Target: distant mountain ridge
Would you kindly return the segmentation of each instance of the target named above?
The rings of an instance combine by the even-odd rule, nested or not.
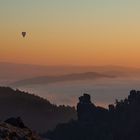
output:
[[[84,73],[76,73],[64,75],[54,76],[45,76],[37,77],[29,79],[21,80],[13,83],[12,85],[21,86],[27,85],[38,84],[47,84],[59,82],[73,81],[80,80],[90,80],[102,78],[113,78],[117,77],[113,75],[102,74],[95,72],[88,72]]]
[[[66,106],[57,106],[50,103],[49,101],[38,96],[33,95],[28,93],[17,90],[14,90],[8,87],[0,87],[0,120],[5,120],[5,118],[10,117],[20,117],[24,120],[25,124],[34,130],[39,131],[37,132],[42,132],[55,127],[58,123],[62,122],[66,122],[72,119],[76,118],[76,112],[74,107]]]
[[[95,72],[100,73],[107,75],[123,76],[134,75],[140,75],[140,68],[127,67],[119,66],[103,65],[105,66],[73,66],[69,65],[55,66],[38,65],[26,64],[18,64],[14,63],[0,62],[0,84],[7,85],[7,83],[15,82],[16,81],[31,78],[38,77],[46,75],[48,75],[52,76],[53,75],[57,75],[77,73]]]

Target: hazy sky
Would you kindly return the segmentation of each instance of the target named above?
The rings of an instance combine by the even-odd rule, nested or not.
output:
[[[0,61],[4,61],[22,63],[40,64],[51,65],[61,65],[66,64],[77,65],[104,65],[108,64],[119,65],[123,65],[140,66],[139,60],[140,60],[140,0],[0,0]],[[23,31],[27,31],[27,38],[22,38],[21,33]]]

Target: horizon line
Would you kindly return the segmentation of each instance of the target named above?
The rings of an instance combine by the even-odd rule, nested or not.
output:
[[[116,64],[117,65],[110,64],[96,65],[86,65],[72,64],[55,64],[49,65],[51,64],[46,65],[48,64],[44,64],[30,63],[24,63],[14,62],[4,61],[0,61],[0,64],[7,64],[22,65],[27,65],[34,66],[38,66],[47,67],[45,66],[52,67],[117,67],[128,68],[132,68],[139,69],[140,67],[139,65],[139,67],[133,66],[129,65],[131,66],[120,65]]]

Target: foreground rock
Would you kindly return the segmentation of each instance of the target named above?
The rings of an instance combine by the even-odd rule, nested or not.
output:
[[[41,140],[39,136],[34,132],[29,129],[30,128],[24,127],[20,127],[13,125],[9,123],[4,122],[0,122],[0,140]]]

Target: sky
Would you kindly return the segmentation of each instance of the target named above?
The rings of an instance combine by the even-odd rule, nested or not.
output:
[[[37,64],[44,65],[118,65],[140,67],[140,62],[139,64],[140,56],[140,1],[136,0],[0,0],[0,61],[19,63]],[[27,32],[27,35],[24,39],[21,35],[22,30]]]

